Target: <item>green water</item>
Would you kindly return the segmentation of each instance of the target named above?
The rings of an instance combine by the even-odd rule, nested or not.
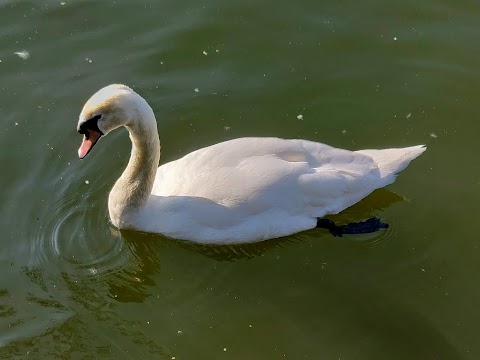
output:
[[[138,1],[1,1],[0,5],[0,185],[0,358],[62,359],[480,359],[480,242],[478,231],[480,164],[478,153],[480,65],[480,4],[472,1],[308,1]],[[74,131],[83,102],[97,89],[112,82],[126,83],[144,96],[155,110],[162,144],[162,162],[173,160],[199,147],[239,136],[274,136],[311,139],[350,149],[428,144],[428,149],[385,191],[378,191],[361,204],[340,215],[339,220],[358,220],[375,214],[391,225],[389,230],[370,235],[334,238],[324,230],[314,230],[288,238],[240,247],[199,247],[157,237],[118,232],[108,223],[107,193],[127,162],[130,146],[125,130],[111,134],[82,162],[76,156],[81,137]],[[28,50],[27,60],[13,53]]]

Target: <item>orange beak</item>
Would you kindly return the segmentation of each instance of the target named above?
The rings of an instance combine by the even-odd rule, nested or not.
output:
[[[93,130],[87,129],[87,133],[85,134],[84,135],[82,143],[79,149],[78,150],[78,155],[80,159],[83,159],[91,150],[98,140],[102,135],[102,134],[98,132]]]

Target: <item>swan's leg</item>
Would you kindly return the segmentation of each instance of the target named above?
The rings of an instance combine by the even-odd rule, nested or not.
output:
[[[342,237],[343,233],[340,226],[335,225],[335,224],[332,220],[326,219],[318,219],[317,222],[317,228],[321,228],[328,229],[333,236],[336,237]]]
[[[338,226],[332,221],[328,219],[318,219],[316,228],[323,228],[328,229],[333,236],[337,237],[341,237],[345,234],[362,234],[375,232],[383,228],[387,228],[390,226],[388,224],[384,223],[378,218],[374,217],[367,220],[355,223],[351,223],[344,225]]]

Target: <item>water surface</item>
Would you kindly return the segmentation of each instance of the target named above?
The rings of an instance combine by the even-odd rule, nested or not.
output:
[[[329,2],[179,1],[11,1],[0,2],[0,142],[1,150],[0,358],[83,359],[470,359],[479,359],[480,242],[476,225],[479,209],[480,161],[478,155],[478,90],[480,86],[479,3],[468,1],[404,1],[400,3],[343,1]],[[326,231],[316,230],[279,240],[238,247],[194,246],[156,236],[119,232],[108,222],[107,193],[127,162],[130,146],[125,130],[111,134],[82,162],[75,157],[81,139],[75,131],[78,114],[86,99],[97,89],[115,81],[128,84],[145,97],[156,112],[162,145],[162,162],[170,161],[202,146],[241,136],[274,136],[311,139],[350,149],[428,144],[428,151],[412,164],[388,190],[379,191],[337,218],[343,222],[377,215],[391,225],[387,231],[369,235],[334,238]],[[13,53],[28,51],[26,60]]]

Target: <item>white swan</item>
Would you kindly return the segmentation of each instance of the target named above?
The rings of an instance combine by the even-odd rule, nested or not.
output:
[[[203,243],[227,244],[258,241],[285,236],[316,227],[317,219],[329,214],[335,214],[356,203],[376,189],[392,183],[399,172],[427,149],[423,145],[397,149],[348,151],[305,140],[288,140],[276,138],[241,138],[223,142],[193,152],[178,160],[157,167],[160,159],[160,147],[155,116],[151,108],[143,98],[127,86],[114,84],[101,89],[88,100],[80,114],[77,131],[85,136],[78,152],[79,158],[84,158],[102,135],[122,126],[128,129],[133,146],[127,167],[110,192],[108,205],[111,222],[119,228],[162,234],[169,237]]]

